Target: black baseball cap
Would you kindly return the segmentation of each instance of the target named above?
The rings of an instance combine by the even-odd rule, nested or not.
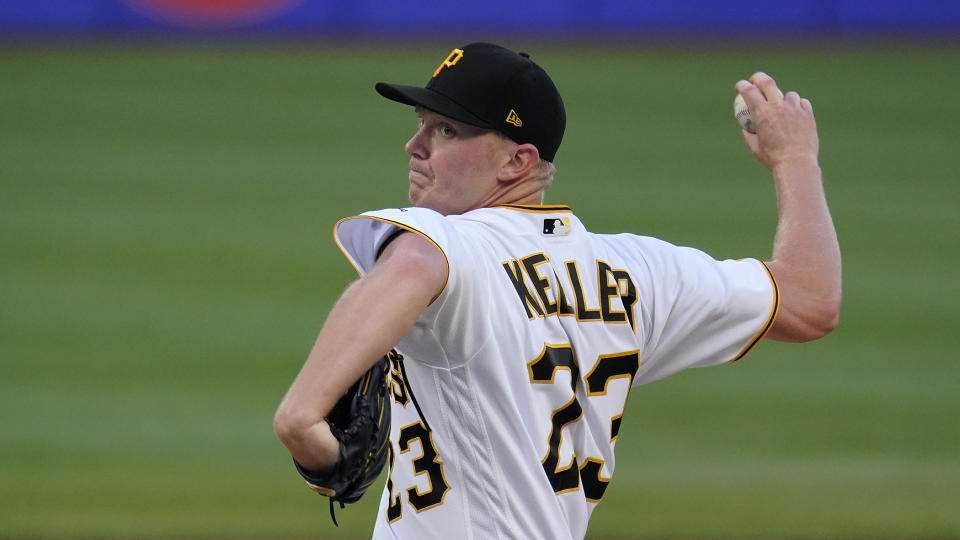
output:
[[[477,42],[454,49],[438,67],[424,88],[412,86],[378,82],[375,87],[378,93],[391,100],[409,105],[420,106],[466,124],[498,131],[517,143],[535,145],[542,159],[553,162],[564,133],[566,120],[564,104],[553,82],[544,70],[530,59],[526,53],[518,53],[494,44]]]

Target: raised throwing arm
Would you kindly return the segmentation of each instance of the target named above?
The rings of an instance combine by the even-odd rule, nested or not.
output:
[[[758,160],[773,173],[778,200],[779,218],[771,259],[766,263],[780,287],[781,304],[778,316],[766,338],[780,341],[801,342],[820,338],[832,331],[838,323],[841,300],[841,256],[836,233],[826,201],[818,159],[819,142],[813,110],[809,101],[794,92],[783,94],[769,75],[761,72],[753,75],[749,81],[739,81],[734,87],[745,99],[756,127],[756,135],[743,130],[744,141]]]

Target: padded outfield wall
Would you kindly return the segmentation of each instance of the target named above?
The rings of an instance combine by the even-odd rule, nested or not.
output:
[[[0,33],[18,36],[69,34],[83,36],[185,33],[231,33],[304,36],[381,35],[415,33],[421,37],[471,32],[531,34],[542,37],[561,37],[586,33],[624,37],[671,34],[752,35],[760,34],[801,35],[809,33],[859,36],[876,34],[957,36],[960,31],[960,2],[947,0],[780,0],[775,4],[696,0],[654,1],[580,0],[492,0],[459,4],[434,0],[377,1],[367,0],[6,0],[0,3]]]

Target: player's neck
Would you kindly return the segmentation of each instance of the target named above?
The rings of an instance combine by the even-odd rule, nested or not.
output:
[[[527,180],[504,185],[499,185],[497,189],[490,194],[487,198],[482,201],[478,208],[489,207],[500,205],[541,205],[544,201],[546,186],[541,182]]]

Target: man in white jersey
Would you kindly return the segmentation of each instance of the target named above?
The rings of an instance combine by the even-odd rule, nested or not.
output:
[[[584,537],[591,514],[613,476],[615,443],[629,389],[686,369],[725,363],[744,357],[759,340],[808,341],[824,336],[836,326],[840,301],[840,253],[822,188],[815,121],[810,103],[793,92],[783,95],[771,78],[761,72],[735,85],[750,107],[758,133],[742,132],[749,149],[774,174],[780,214],[771,260],[716,261],[700,251],[633,234],[591,234],[566,205],[542,205],[566,122],[562,99],[547,74],[527,56],[491,44],[475,43],[454,49],[436,69],[425,88],[379,83],[376,88],[385,98],[414,106],[421,125],[404,148],[410,156],[409,208],[378,210],[339,221],[335,240],[362,277],[347,288],[330,313],[307,360],[278,409],[274,429],[304,471],[323,470],[338,460],[338,444],[323,419],[342,392],[392,347],[392,422],[389,472],[374,526],[374,538],[560,539]]]

